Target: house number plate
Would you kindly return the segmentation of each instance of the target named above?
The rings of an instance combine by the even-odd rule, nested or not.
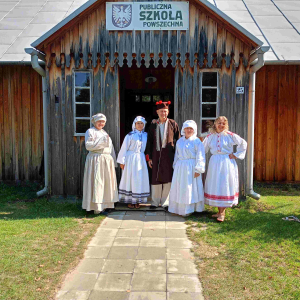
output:
[[[244,94],[244,87],[236,87],[236,94]]]

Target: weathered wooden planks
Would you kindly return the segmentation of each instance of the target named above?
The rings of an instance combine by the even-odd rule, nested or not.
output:
[[[162,66],[166,67],[168,58],[171,58],[172,65],[175,69],[174,100],[174,108],[175,118],[180,127],[185,120],[190,119],[200,120],[201,110],[200,99],[202,72],[212,70],[219,72],[219,114],[228,116],[231,129],[245,138],[247,134],[248,84],[249,76],[247,66],[250,52],[256,45],[232,28],[202,4],[195,1],[190,1],[190,27],[188,31],[131,31],[107,32],[105,26],[105,4],[102,0],[93,5],[93,9],[90,8],[36,48],[46,53],[47,69],[49,133],[50,167],[51,193],[62,195],[81,194],[85,159],[87,154],[84,144],[84,137],[74,136],[72,70],[91,70],[93,74],[92,99],[92,114],[102,112],[108,116],[106,128],[110,135],[117,152],[120,146],[120,106],[119,67],[126,63],[126,67],[131,67],[134,59],[138,70],[144,69],[150,66],[159,67],[162,59]],[[239,163],[241,194],[244,195],[246,170],[244,161]],[[245,86],[245,95],[236,96],[234,88],[238,85]]]
[[[0,66],[0,133],[1,137],[0,148],[0,180],[41,180],[40,170],[42,163],[43,151],[42,108],[42,91],[41,78],[39,74],[33,70],[31,66],[25,66],[8,65],[4,66]]]
[[[218,99],[219,105],[219,115],[223,115],[227,117],[229,121],[229,129],[236,133],[247,140],[248,109],[248,90],[249,74],[242,63],[236,71],[234,64],[234,60],[232,59],[229,69],[225,65],[225,60],[223,60],[223,67],[221,70],[217,69],[202,69],[196,65],[192,69],[188,63],[182,69],[179,63],[175,69],[175,77],[174,110],[175,119],[178,123],[180,128],[185,120],[194,119],[198,124],[198,135],[201,135],[199,122],[201,113],[200,96],[202,75],[200,74],[205,71],[217,71],[219,75],[219,85],[220,87]],[[246,160],[241,161],[237,160],[239,171],[240,193],[241,196],[245,196],[246,186]],[[236,95],[235,88],[237,86],[245,86],[245,95]],[[207,158],[211,157],[208,153]]]
[[[184,67],[187,53],[189,58],[191,68],[194,64],[195,54],[198,58],[197,63],[202,67],[204,63],[205,55],[207,55],[207,66],[211,67],[214,56],[216,53],[217,66],[221,68],[222,54],[226,54],[227,67],[230,63],[231,53],[235,53],[235,60],[238,61],[239,55],[243,51],[245,61],[248,61],[250,51],[256,47],[256,44],[244,36],[214,13],[213,13],[200,2],[196,1],[190,1],[190,28],[186,31],[111,31],[106,31],[105,22],[106,17],[105,12],[105,2],[99,1],[90,9],[83,13],[37,47],[41,51],[45,52],[49,45],[58,44],[52,50],[56,55],[56,59],[59,60],[56,49],[60,49],[61,53],[65,54],[66,67],[68,67],[72,56],[74,56],[76,68],[78,67],[82,58],[85,69],[90,58],[94,67],[96,67],[97,61],[97,56],[100,55],[100,63],[103,68],[106,64],[106,55],[109,55],[111,67],[114,67],[115,54],[118,54],[119,66],[122,66],[124,58],[126,58],[128,66],[131,66],[133,58],[136,57],[138,67],[140,66],[142,57],[144,57],[146,67],[148,67],[152,57],[155,67],[157,67],[161,56],[164,66],[166,66],[168,57],[168,53],[172,53],[172,64],[175,68],[176,62],[176,53],[180,54],[181,67]]]
[[[4,147],[5,143],[4,134],[4,109],[3,90],[3,68],[0,68],[0,137],[1,135],[0,142],[0,180],[2,180],[5,176],[4,172],[5,164],[4,166],[5,158],[5,154]]]
[[[295,65],[293,66],[265,66],[257,72],[256,85],[256,108],[255,131],[255,179],[262,181],[300,181],[299,163],[300,159],[300,144],[299,135],[300,113],[299,99],[300,95],[299,91],[300,73],[300,67]]]
[[[258,126],[258,124],[263,124],[265,121],[265,116],[260,111],[266,111],[266,107],[267,99],[265,99],[265,89],[267,88],[266,83],[266,75],[265,77],[266,68],[262,68],[260,72],[259,80],[256,80],[255,115],[255,127],[256,129],[254,139],[254,155],[255,159],[254,170],[254,178],[259,181],[266,177],[266,166],[265,162],[266,156],[266,148],[265,143],[268,143],[269,139],[267,142],[265,141],[267,126]],[[269,123],[271,121],[269,117]]]
[[[295,98],[296,104],[295,102],[296,117],[295,128],[296,132],[295,143],[295,181],[300,181],[300,132],[299,127],[300,129],[300,69],[298,65],[295,69],[295,81],[296,85],[295,94]]]

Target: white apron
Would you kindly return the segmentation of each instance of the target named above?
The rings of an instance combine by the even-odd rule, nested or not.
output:
[[[239,189],[238,168],[235,159],[230,159],[228,154],[234,154],[239,159],[244,159],[246,153],[247,145],[246,141],[237,135],[227,130],[227,134],[224,132],[211,134],[207,136],[203,142],[206,154],[209,150],[213,156],[210,158],[205,185],[205,204],[218,207],[231,207],[238,204],[239,194]],[[237,152],[233,153],[233,147],[235,145],[237,145]]]
[[[194,179],[195,172],[200,174],[205,172],[205,151],[202,142],[195,136],[188,138],[182,137],[177,141],[175,156],[173,166],[174,166],[174,170],[171,187],[169,201],[169,212],[184,216],[195,211],[200,212],[204,210],[204,195],[202,179],[202,175]]]
[[[83,187],[83,197],[82,208],[88,211],[94,210],[95,211],[102,211],[107,208],[114,208],[114,202],[118,202],[118,193],[115,169],[116,165],[115,160],[115,154],[111,139],[108,136],[104,130],[98,130],[95,128],[91,128],[86,133],[86,147],[89,152],[86,159],[85,165]]]
[[[147,203],[147,199],[150,195],[149,178],[147,165],[144,152],[146,147],[147,139],[147,132],[139,133],[138,132],[127,134],[124,140],[117,159],[117,162],[121,164],[125,164],[125,167],[122,173],[121,181],[119,187],[119,198],[120,202],[135,204],[140,203]]]

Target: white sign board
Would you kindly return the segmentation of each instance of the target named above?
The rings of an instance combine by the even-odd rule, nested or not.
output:
[[[106,30],[189,30],[189,2],[106,2]]]
[[[236,87],[236,94],[244,94],[244,87]]]

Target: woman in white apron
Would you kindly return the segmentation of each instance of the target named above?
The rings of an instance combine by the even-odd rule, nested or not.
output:
[[[215,121],[213,125],[210,129],[211,134],[206,137],[203,142],[206,154],[209,150],[212,155],[210,159],[205,184],[205,204],[212,206],[218,207],[218,213],[212,216],[217,218],[218,221],[223,222],[225,219],[225,210],[227,207],[231,207],[238,204],[239,192],[238,168],[235,159],[244,159],[245,157],[247,146],[247,142],[235,133],[228,131],[228,121],[226,117],[220,116]],[[237,144],[237,151],[233,154],[233,146]]]
[[[85,136],[85,144],[86,148],[89,152],[86,159],[85,165],[83,187],[83,197],[82,208],[88,211],[94,210],[95,215],[109,208],[114,208],[114,203],[118,201],[118,194],[115,167],[117,168],[115,152],[111,139],[103,128],[106,122],[106,116],[100,113],[93,116],[92,117],[91,121],[94,126],[86,131]]]

